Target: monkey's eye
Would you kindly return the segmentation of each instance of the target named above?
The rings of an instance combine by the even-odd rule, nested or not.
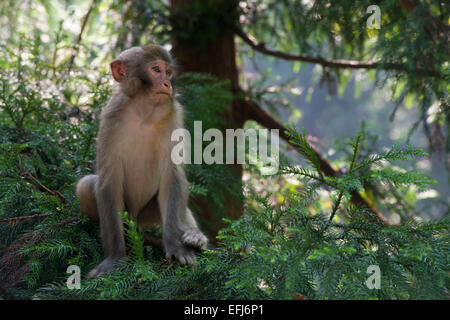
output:
[[[167,70],[166,73],[167,76],[169,76],[173,73],[172,72],[171,70]]]
[[[158,73],[161,72],[160,68],[158,66],[154,66],[152,69],[156,72]]]

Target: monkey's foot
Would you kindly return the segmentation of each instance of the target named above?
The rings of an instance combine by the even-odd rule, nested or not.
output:
[[[120,259],[112,258],[106,258],[99,264],[93,269],[89,272],[88,277],[89,278],[95,278],[100,276],[109,271],[110,271],[116,267],[117,267],[118,263],[119,263]]]
[[[196,262],[195,253],[193,249],[188,248],[181,246],[180,247],[171,249],[166,248],[166,257],[170,262],[173,255],[178,261],[179,261],[181,265],[189,265],[193,266]]]
[[[199,248],[200,249],[205,250],[208,243],[208,239],[206,237],[199,229],[195,228],[188,228],[184,233],[182,237],[182,240],[183,244],[189,247]]]

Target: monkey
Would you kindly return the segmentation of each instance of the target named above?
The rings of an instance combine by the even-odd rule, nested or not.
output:
[[[181,104],[177,101],[172,84],[174,73],[174,61],[169,52],[160,46],[152,45],[133,47],[122,52],[110,65],[112,76],[119,85],[101,113],[97,141],[96,172],[80,179],[76,186],[76,195],[80,202],[80,213],[99,221],[105,259],[88,274],[89,278],[97,277],[110,270],[114,269],[126,254],[122,220],[118,213],[126,210],[141,229],[159,223],[162,228],[162,240],[166,258],[170,261],[173,256],[183,265],[196,265],[195,249],[205,250],[209,240],[199,229],[191,211],[187,206],[188,192],[188,185],[183,166],[173,164],[170,155],[174,144],[171,140],[171,132],[183,126],[183,110]]]

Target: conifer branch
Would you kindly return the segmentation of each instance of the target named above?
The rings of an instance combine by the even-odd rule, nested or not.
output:
[[[331,215],[330,216],[329,221],[332,221],[340,205],[342,198],[344,194],[344,192],[342,191],[340,191],[337,199],[335,203],[334,204]]]
[[[287,142],[297,150],[300,151],[297,146],[291,143],[289,137],[286,132],[287,128],[253,101],[246,97],[243,101],[243,105],[245,108],[245,112],[248,120],[253,120],[257,122],[261,125],[269,129],[278,129],[280,137]],[[388,224],[388,219],[372,205],[365,200],[356,190],[351,191],[351,201],[357,206],[364,206],[368,208],[384,223]],[[331,177],[338,177],[342,174],[333,168],[331,164],[324,158],[314,146],[310,145],[318,161],[320,169],[324,175]]]

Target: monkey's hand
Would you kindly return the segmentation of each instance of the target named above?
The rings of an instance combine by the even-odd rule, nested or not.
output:
[[[120,261],[120,258],[106,258],[92,270],[88,273],[88,278],[94,278],[99,277],[105,273],[117,267]]]
[[[189,247],[197,248],[203,250],[207,249],[206,248],[208,243],[208,239],[206,237],[199,229],[195,228],[188,228],[184,233],[182,237],[182,240],[183,244]]]

